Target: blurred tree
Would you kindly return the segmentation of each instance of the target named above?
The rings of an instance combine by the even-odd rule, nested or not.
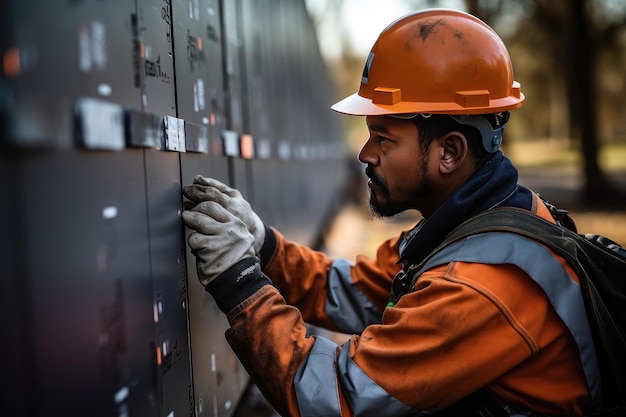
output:
[[[584,181],[583,197],[588,200],[597,201],[616,198],[618,194],[607,178],[599,160],[600,146],[621,131],[622,136],[626,136],[626,70],[626,8],[623,0],[519,0],[515,2],[503,0],[459,0],[465,3],[464,9],[487,22],[503,37],[514,60],[516,76],[533,105],[524,107],[511,123],[514,130],[522,123],[525,136],[569,138],[580,148]],[[354,74],[362,70],[363,54],[350,49],[343,33],[336,39],[342,46],[341,62],[335,62],[331,67],[340,88],[340,97],[355,90]],[[403,0],[416,10],[426,7],[449,7],[451,0]],[[339,19],[341,1],[326,0],[325,17],[332,15]],[[334,22],[339,27],[340,20]]]
[[[598,124],[599,92],[598,84],[599,66],[602,56],[619,49],[619,36],[626,28],[626,10],[621,7],[611,11],[615,5],[614,1],[570,0],[534,0],[525,2],[532,11],[519,27],[520,31],[527,30],[528,26],[534,26],[543,34],[545,53],[544,58],[548,60],[555,72],[563,76],[566,93],[568,97],[570,133],[580,143],[584,164],[583,169],[585,180],[584,197],[591,199],[615,198],[615,191],[607,179],[598,161],[599,147],[599,128]]]
[[[597,201],[616,198],[620,195],[610,183],[599,162],[599,153],[601,141],[599,121],[607,122],[621,115],[617,112],[606,118],[599,118],[600,108],[610,110],[610,106],[603,106],[605,95],[600,84],[602,62],[623,62],[625,53],[624,48],[626,33],[626,8],[622,0],[521,0],[515,3],[502,0],[465,0],[465,9],[497,29],[509,31],[511,27],[503,27],[502,20],[507,24],[514,20],[514,33],[506,33],[506,44],[524,50],[520,55],[543,62],[536,64],[520,63],[524,70],[532,71],[533,75],[523,74],[538,85],[525,85],[540,95],[552,98],[537,105],[545,108],[547,116],[543,116],[536,112],[531,113],[536,125],[550,124],[554,114],[563,114],[567,116],[569,125],[564,134],[579,143],[583,162],[584,185],[583,199]],[[611,80],[604,83],[613,92],[621,92],[622,100],[612,99],[613,103],[623,107],[626,103],[623,99],[623,71],[610,71]],[[425,0],[429,6],[440,6],[446,2],[442,0]],[[562,89],[565,96],[563,104],[553,98]],[[556,105],[566,105],[565,111],[557,111],[549,108]],[[416,6],[423,2],[416,0],[408,0]],[[611,134],[611,130],[603,129]]]

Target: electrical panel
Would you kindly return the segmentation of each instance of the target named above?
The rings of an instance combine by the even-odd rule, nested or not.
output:
[[[187,231],[181,220],[183,205],[182,187],[198,174],[213,177],[239,189],[266,224],[275,226],[289,238],[311,246],[316,243],[336,205],[346,177],[345,151],[337,119],[329,107],[333,103],[332,89],[303,0],[6,0],[0,6],[0,213],[1,312],[5,320],[2,349],[3,414],[14,416],[100,416],[123,417],[232,416],[250,380],[224,339],[227,320],[198,281],[194,258],[185,242]]]

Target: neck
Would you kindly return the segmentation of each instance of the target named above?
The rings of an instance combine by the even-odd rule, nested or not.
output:
[[[423,217],[427,219],[431,215],[469,181],[476,172],[477,170],[472,163],[466,161],[456,169],[452,173],[441,175],[436,188],[440,190],[437,194],[425,200],[431,201],[431,203],[426,206],[421,206],[420,211]]]
[[[467,179],[460,186],[450,187],[451,193],[446,200],[434,210],[428,213],[428,217],[421,225],[419,229],[407,245],[401,256],[403,259],[420,260],[438,245],[450,231],[471,216],[495,206],[510,206],[530,209],[532,202],[532,197],[529,191],[517,185],[517,171],[507,158],[498,152],[485,164],[478,169]]]

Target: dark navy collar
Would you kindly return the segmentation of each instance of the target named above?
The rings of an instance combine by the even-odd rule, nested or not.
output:
[[[532,194],[530,190],[518,184],[518,172],[509,159],[499,151],[480,168],[451,196],[430,216],[418,224],[415,229],[406,236],[406,240],[401,246],[401,262],[406,261],[413,263],[419,263],[457,226],[470,217],[480,212],[496,207],[504,206],[517,207],[530,210],[532,205]]]

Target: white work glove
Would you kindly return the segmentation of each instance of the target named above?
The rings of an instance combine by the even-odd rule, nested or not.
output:
[[[239,191],[228,186],[215,179],[204,177],[200,175],[196,175],[192,184],[188,185],[183,188],[183,194],[194,203],[199,203],[205,201],[213,201],[218,203],[222,206],[229,212],[244,222],[248,230],[254,237],[254,248],[255,254],[259,254],[265,239],[265,227],[263,222],[259,217],[252,209],[249,203],[244,199]]]
[[[193,208],[182,213],[182,217],[185,224],[195,231],[188,236],[187,242],[196,258],[196,266],[199,279],[203,286],[207,286],[213,280],[243,259],[255,256],[254,247],[254,237],[248,230],[245,224],[218,203],[213,201],[205,201],[199,203]]]

